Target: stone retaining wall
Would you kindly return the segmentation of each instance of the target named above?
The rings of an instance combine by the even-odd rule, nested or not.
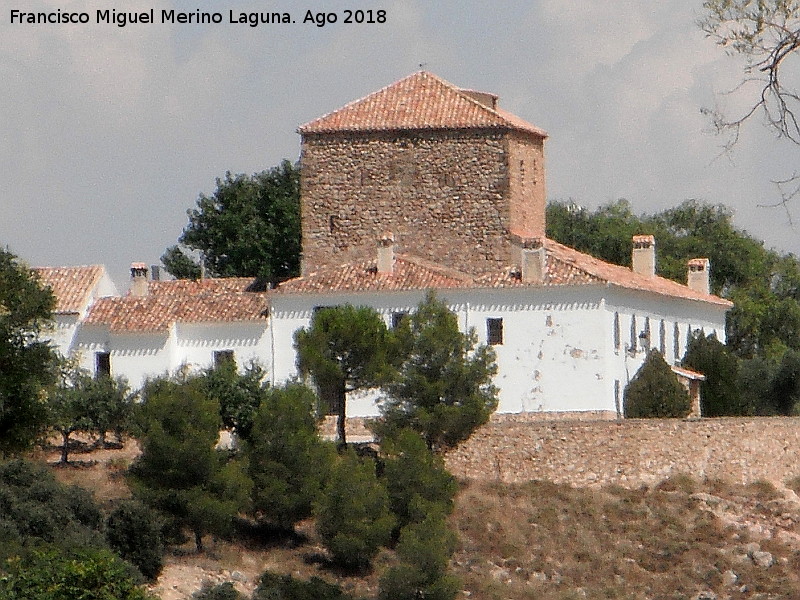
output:
[[[543,479],[580,486],[596,486],[612,483],[630,487],[656,483],[676,473],[687,473],[699,478],[718,478],[741,483],[766,480],[779,484],[800,473],[800,418],[779,417],[684,420],[673,419],[661,420],[585,421],[573,420],[545,421],[525,420],[524,416],[502,415],[477,431],[470,440],[447,456],[448,469],[458,477],[509,482]]]

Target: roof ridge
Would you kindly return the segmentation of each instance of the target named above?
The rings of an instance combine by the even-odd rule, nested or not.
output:
[[[429,74],[441,81],[445,81],[430,73],[421,69],[405,76],[400,79],[386,85],[377,90],[375,90],[317,117],[299,126],[297,131],[301,133],[305,128],[313,123],[320,121],[338,112],[348,109],[372,96],[379,94],[396,85],[419,74]]]

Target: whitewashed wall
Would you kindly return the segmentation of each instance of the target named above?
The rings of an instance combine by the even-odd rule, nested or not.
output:
[[[220,350],[233,350],[238,366],[243,369],[250,360],[256,360],[265,367],[270,361],[270,338],[267,321],[243,323],[175,324],[166,332],[153,333],[111,334],[104,328],[96,326],[82,329],[77,347],[82,366],[94,373],[96,364],[96,352],[110,352],[112,376],[124,376],[134,390],[140,388],[147,379],[173,373],[183,368],[196,372],[213,364],[214,352]]]
[[[475,328],[479,343],[487,344],[487,318],[503,319],[503,344],[493,346],[497,357],[498,373],[494,381],[499,390],[499,413],[604,411],[613,414],[622,410],[622,394],[625,386],[641,366],[646,355],[646,344],[639,336],[650,318],[650,347],[660,348],[660,321],[664,320],[666,357],[669,363],[676,362],[673,350],[673,329],[677,322],[679,329],[679,361],[685,351],[688,330],[703,329],[706,334],[714,332],[724,341],[725,309],[709,304],[597,285],[489,290],[445,290],[438,294],[458,316],[461,329]],[[272,382],[278,384],[297,376],[293,338],[296,329],[309,326],[314,307],[346,304],[371,306],[381,313],[389,325],[392,312],[412,312],[424,296],[424,291],[403,293],[275,296],[272,301],[271,324],[273,358],[270,368]],[[378,392],[356,394],[348,399],[347,416],[374,416],[378,414]],[[619,348],[614,342],[614,313],[620,321]],[[630,348],[631,322],[636,317],[635,351]]]

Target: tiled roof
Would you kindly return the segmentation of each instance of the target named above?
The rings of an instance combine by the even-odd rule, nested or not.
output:
[[[686,286],[671,280],[657,276],[646,276],[634,272],[629,268],[609,263],[561,244],[547,238],[544,242],[547,255],[547,269],[544,285],[568,285],[594,283],[603,283],[628,289],[645,291],[662,295],[701,301],[724,306],[734,306],[731,302],[717,296],[696,291]],[[503,274],[486,276],[478,280],[479,284],[489,287],[514,287],[532,285],[523,282],[511,272],[507,271]]]
[[[628,268],[608,263],[570,248],[547,238],[544,242],[547,257],[544,281],[539,284],[523,282],[519,274],[519,266],[510,266],[496,273],[475,277],[418,259],[408,255],[400,255],[395,259],[394,270],[391,274],[378,274],[375,261],[370,261],[325,268],[305,276],[286,281],[276,288],[275,293],[299,293],[393,291],[435,288],[498,288],[569,285],[610,285],[667,296],[700,301],[725,306],[732,306],[731,302],[716,296],[695,291],[685,285],[657,276],[649,277],[635,273]]]
[[[471,97],[468,93],[428,72],[420,71],[301,126],[299,130],[301,134],[324,133],[343,131],[372,131],[493,128],[520,130],[543,137],[547,136],[546,132],[506,111],[488,106]]]
[[[376,261],[367,261],[323,268],[306,276],[291,279],[282,283],[275,289],[273,293],[302,293],[393,291],[413,289],[439,289],[463,287],[472,284],[472,276],[407,255],[399,255],[395,257],[393,271],[389,274],[377,272]]]
[[[91,298],[92,291],[100,280],[104,272],[104,268],[100,265],[91,265],[89,266],[63,267],[37,267],[32,269],[43,285],[50,287],[57,301],[55,311],[59,314],[77,314],[84,310]]]
[[[678,375],[682,376],[688,379],[704,381],[706,379],[705,375],[699,372],[683,367],[675,366],[671,366],[671,370]]]
[[[99,300],[93,305],[86,320],[85,324],[107,326],[111,332],[124,333],[165,331],[175,322],[198,323],[249,321],[264,319],[267,314],[266,294],[252,291],[256,289],[256,280],[249,278],[223,278],[219,279],[160,281],[149,281],[148,295],[144,297],[127,296],[122,298],[107,298]]]

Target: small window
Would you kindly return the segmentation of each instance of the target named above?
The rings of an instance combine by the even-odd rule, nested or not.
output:
[[[391,325],[392,329],[397,329],[403,322],[408,316],[408,313],[400,311],[401,312],[393,312],[391,315]]]
[[[679,325],[677,322],[674,324],[673,337],[673,356],[674,362],[678,362],[680,359],[680,330]]]
[[[503,318],[487,318],[487,341],[489,345],[503,345]]]
[[[110,352],[97,352],[95,355],[95,373],[96,377],[111,377],[111,369]]]
[[[636,318],[634,314],[631,318],[630,333],[630,344],[629,349],[632,353],[636,353],[638,347],[637,344],[638,343],[637,336],[637,329]]]
[[[235,365],[235,356],[233,350],[221,350],[213,352],[214,367],[217,368],[223,365]]]
[[[644,352],[649,352],[651,339],[650,320],[649,316],[645,318],[645,322],[643,331],[639,334],[639,338],[641,341],[641,347]]]
[[[663,319],[660,321],[659,334],[659,350],[662,356],[666,358],[666,331],[665,322]]]
[[[615,311],[614,315],[613,332],[613,338],[614,348],[619,351],[621,344],[621,337],[620,324],[619,313]]]
[[[621,389],[620,380],[614,380],[614,395],[615,407],[617,419],[621,419],[623,415],[622,411],[621,398]]]

